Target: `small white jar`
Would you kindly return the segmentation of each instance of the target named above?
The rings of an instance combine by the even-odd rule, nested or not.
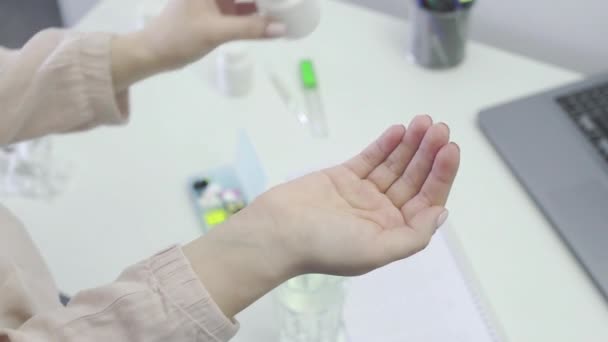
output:
[[[221,92],[229,96],[239,97],[247,95],[253,87],[254,77],[254,62],[248,50],[244,45],[237,43],[230,43],[219,48],[216,63],[217,84]]]

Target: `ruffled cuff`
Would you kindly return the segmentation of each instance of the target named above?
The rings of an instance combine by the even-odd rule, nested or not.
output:
[[[148,266],[159,288],[175,306],[198,326],[201,340],[228,341],[235,335],[239,327],[238,323],[232,321],[225,315],[214,301],[194,272],[191,265],[179,247],[174,247],[158,254],[149,260]]]
[[[79,59],[81,66],[80,68],[84,82],[85,87],[84,92],[90,108],[94,116],[92,125],[106,124],[113,125],[122,124],[128,121],[130,108],[128,90],[117,94],[113,86],[111,59],[111,42],[113,38],[112,34],[100,33],[84,33],[78,35],[79,45]]]

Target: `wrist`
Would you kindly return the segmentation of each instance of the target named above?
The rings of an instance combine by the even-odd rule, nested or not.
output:
[[[282,283],[298,274],[296,265],[287,251],[283,249],[282,242],[272,219],[256,208],[254,204],[233,217],[229,221],[192,243],[184,247],[184,252],[191,262],[194,270],[217,304],[228,317],[232,317]]]
[[[118,35],[112,40],[111,51],[111,59],[113,82],[116,91],[119,92],[125,90],[135,83],[161,72],[168,70],[168,68],[164,67],[162,62],[149,46],[146,40],[144,31],[138,31],[125,34]]]

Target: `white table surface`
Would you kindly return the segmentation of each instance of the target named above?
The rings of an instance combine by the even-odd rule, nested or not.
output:
[[[293,76],[299,57],[313,57],[317,66],[331,131],[329,140],[314,140],[285,109],[260,70],[254,92],[248,98],[233,100],[220,96],[209,80],[212,57],[179,72],[163,75],[132,88],[132,119],[128,128],[103,128],[91,133],[55,138],[58,157],[76,164],[67,192],[50,204],[11,199],[7,204],[23,219],[63,289],[70,292],[112,281],[123,268],[171,244],[190,241],[201,233],[186,194],[186,181],[193,174],[232,161],[238,133],[243,128],[251,137],[272,183],[282,181],[288,174],[323,161],[345,159],[368,143],[390,124],[408,122],[415,114],[426,113],[451,125],[453,139],[460,144],[464,155],[461,170],[450,204],[451,220],[483,290],[510,341],[608,341],[608,307],[585,274],[479,130],[475,118],[481,108],[580,78],[577,74],[475,43],[470,45],[468,60],[460,67],[451,71],[431,72],[412,65],[405,58],[407,23],[389,17],[335,2],[325,2],[323,23],[317,33],[307,40],[290,43],[265,43],[252,46],[258,60],[269,64],[284,77]],[[134,26],[137,1],[105,0],[80,24],[79,29],[125,31]],[[237,341],[262,341],[266,333],[258,313],[270,303],[266,299],[240,316],[243,327]]]

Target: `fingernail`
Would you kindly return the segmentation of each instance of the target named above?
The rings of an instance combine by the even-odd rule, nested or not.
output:
[[[265,32],[265,35],[270,38],[276,38],[285,36],[287,32],[287,27],[284,23],[278,22],[272,22],[267,25]]]
[[[437,220],[437,228],[439,228],[443,226],[446,222],[449,216],[449,212],[448,210],[444,210],[440,215]]]
[[[458,149],[459,153],[461,150],[460,146],[456,143],[451,143]]]

